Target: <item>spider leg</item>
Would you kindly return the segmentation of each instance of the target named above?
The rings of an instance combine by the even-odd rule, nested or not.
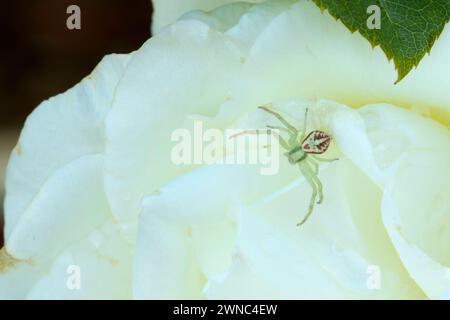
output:
[[[308,156],[306,159],[310,164],[314,166],[314,172],[317,176],[319,172],[319,164],[316,160],[311,157]]]
[[[287,128],[279,126],[275,126],[267,125],[266,127],[270,129],[274,129],[286,132],[290,134],[292,133]]]
[[[303,140],[304,139],[306,135],[307,125],[307,119],[309,108],[307,108],[305,109],[304,122],[302,132],[300,140]]]
[[[311,165],[315,168],[314,169],[312,177],[314,180],[318,189],[319,199],[317,202],[317,204],[319,204],[323,202],[323,189],[322,184],[319,178],[318,179],[319,166],[318,162],[313,159],[314,158],[308,157],[304,160],[306,160],[308,164],[308,166]]]
[[[269,128],[269,133],[275,136],[278,140],[280,144],[284,149],[289,150],[290,148],[288,142],[281,136],[275,131],[271,131]],[[286,128],[285,130],[287,130]]]
[[[308,219],[312,213],[317,195],[318,193],[318,187],[316,186],[316,182],[314,178],[314,173],[307,163],[303,161],[299,163],[299,167],[306,180],[313,190],[312,193],[307,211],[307,212],[304,218],[296,226],[300,226],[304,224]]]
[[[318,189],[319,197],[319,201],[318,199],[317,204],[321,204],[323,201],[323,187],[321,182],[317,175],[315,174],[313,177],[313,178],[316,183]]]
[[[273,131],[269,128],[265,130],[265,134],[272,135],[279,139],[278,140],[280,144],[284,149],[288,150],[290,149],[289,145],[284,138],[280,136],[277,132]],[[254,134],[259,135],[263,129],[256,130],[254,129],[252,130],[245,130],[243,131],[230,136],[229,139],[235,138],[242,135],[250,134]],[[269,146],[270,145],[266,145],[262,147],[264,148],[268,148]]]
[[[317,161],[322,162],[333,162],[339,160],[339,158],[329,159],[321,158],[317,156],[313,155],[312,154],[312,158]]]
[[[229,136],[229,139],[235,138],[242,135],[253,134],[259,135],[261,130],[244,130],[244,131],[237,133],[233,135]],[[266,132],[269,132],[269,130],[266,130]]]
[[[277,118],[290,132],[292,134],[297,136],[298,130],[293,126],[285,119],[278,113],[272,110],[265,106],[260,106],[259,108],[271,114]]]

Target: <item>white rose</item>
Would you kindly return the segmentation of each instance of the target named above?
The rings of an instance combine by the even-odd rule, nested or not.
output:
[[[252,298],[448,298],[450,294],[450,137],[448,127],[450,111],[448,92],[450,85],[450,27],[446,28],[431,52],[400,84],[393,85],[397,74],[380,49],[371,47],[359,34],[350,34],[345,27],[307,1],[282,1],[253,5],[240,3],[220,8],[209,14],[194,11],[162,30],[132,55],[107,55],[92,74],[69,91],[42,103],[29,117],[10,160],[7,176],[5,247],[0,253],[0,298]],[[311,191],[298,169],[282,157],[278,175],[263,176],[255,165],[229,165],[177,166],[171,161],[171,133],[178,128],[192,128],[193,121],[201,119],[207,128],[260,127],[277,122],[256,108],[268,102],[299,127],[306,106],[310,108],[309,129],[321,129],[333,135],[334,144],[330,153],[339,155],[340,160],[321,166],[319,176],[324,186],[325,199],[301,228],[295,225],[304,215]],[[159,20],[160,27],[170,21]]]

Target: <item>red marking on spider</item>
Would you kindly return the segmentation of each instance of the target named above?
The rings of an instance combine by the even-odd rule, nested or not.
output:
[[[302,145],[302,147],[305,152],[305,153],[312,154],[321,154],[325,152],[328,148],[330,144],[331,140],[331,136],[324,132],[322,131],[316,130],[311,132],[310,132],[307,137],[303,140]]]

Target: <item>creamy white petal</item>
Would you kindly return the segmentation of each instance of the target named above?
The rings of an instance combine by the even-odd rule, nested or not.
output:
[[[182,297],[200,297],[199,288],[204,280],[201,275],[208,280],[203,292],[209,298],[300,298],[324,297],[371,298],[411,298],[424,297],[409,277],[389,239],[381,220],[380,206],[382,190],[345,158],[330,167],[322,166],[321,177],[325,186],[326,202],[317,206],[311,221],[318,220],[312,232],[294,227],[304,213],[311,190],[303,183],[295,185],[296,189],[288,186],[287,191],[281,188],[300,175],[298,169],[281,160],[280,174],[274,177],[263,177],[251,166],[247,167],[215,165],[202,168],[183,175],[162,188],[159,193],[146,197],[139,235],[136,263],[140,265],[135,277],[135,283],[140,297],[153,297],[155,293],[167,287],[174,288],[179,281],[177,265],[182,270],[195,270],[196,277],[185,277],[180,288],[185,288]],[[366,138],[362,145],[370,149],[371,143],[365,131],[365,122],[358,112],[326,101],[320,101],[311,110],[311,121],[320,128],[340,131],[337,123],[346,128],[356,127]],[[278,256],[270,255],[249,265],[248,258],[242,258],[242,254],[253,255],[266,237],[267,233],[258,234],[259,227],[271,230],[282,243],[272,252]],[[288,100],[273,106],[284,113],[303,114],[306,100]],[[382,271],[382,286],[380,290],[371,290],[367,287],[368,271],[374,265]],[[267,120],[260,111],[239,122],[242,126],[253,125],[260,128]],[[241,213],[242,221],[238,219],[238,232],[235,249],[236,230],[233,212],[242,204],[248,204],[262,197],[267,197]],[[165,235],[163,242],[149,241],[148,235],[162,226]],[[305,274],[303,285],[287,280],[298,276],[296,266],[303,269]],[[344,135],[336,135],[337,145],[342,145],[341,139],[355,141],[354,130]],[[261,212],[271,214],[270,222],[258,223]],[[185,249],[182,257],[176,255],[177,249],[189,243],[189,250]],[[292,252],[299,252],[298,262],[285,261],[293,256]],[[305,252],[296,246],[303,243],[314,249]],[[322,284],[316,291],[308,289],[312,282]],[[153,261],[158,261],[153,273],[146,272]],[[222,250],[213,254],[212,244]],[[170,297],[170,291],[164,291],[164,297]],[[162,272],[166,275],[163,279],[156,276]],[[286,272],[286,266],[292,266],[292,271]],[[362,204],[358,201],[362,196],[366,199]],[[355,144],[353,152],[357,152],[359,147]],[[283,234],[293,236],[286,240]],[[156,281],[156,287],[151,286],[152,281]],[[253,218],[246,221],[247,214]],[[283,231],[279,230],[282,222]]]
[[[195,10],[187,12],[187,13],[181,16],[178,20],[195,20],[200,21],[208,25],[213,29],[224,32],[236,25],[244,14],[246,14],[251,7],[252,9],[252,4],[247,2],[240,2],[236,3],[233,3],[229,5],[224,5],[210,11]]]
[[[243,107],[254,106],[292,96],[302,96],[306,98],[320,97],[340,102],[350,106],[356,107],[381,101],[398,105],[403,107],[419,109],[429,113],[443,122],[450,123],[450,104],[447,93],[450,82],[448,75],[450,68],[450,60],[447,53],[450,46],[450,25],[447,26],[433,48],[430,56],[426,56],[419,66],[398,84],[394,85],[397,76],[392,62],[388,62],[380,47],[372,49],[370,44],[358,33],[351,34],[341,22],[337,21],[326,12],[322,14],[317,6],[311,1],[300,1],[289,9],[275,17],[259,34],[246,62],[243,74],[235,86],[231,96],[240,97]]]
[[[427,254],[427,252],[419,247],[421,239],[412,238],[410,241],[403,233],[403,225],[408,224],[408,222],[399,221],[399,217],[402,212],[396,206],[388,193],[383,200],[383,216],[386,227],[388,230],[391,238],[398,251],[401,258],[413,278],[422,288],[429,298],[434,299],[449,299],[450,277],[450,269],[448,266],[448,260],[445,261],[445,265],[441,263],[437,260],[433,260],[433,257]],[[449,234],[445,229],[446,224],[441,228],[437,226],[435,231]],[[440,260],[447,258],[448,254],[439,256]],[[418,243],[411,242],[415,240],[419,240]],[[412,214],[416,213],[413,210]]]
[[[237,3],[237,5],[242,5],[236,0],[177,0],[173,1],[161,0],[152,0],[153,7],[154,11],[152,19],[152,33],[158,33],[163,27],[175,22],[181,15],[193,10],[203,10],[207,11],[212,10],[220,6],[231,3]],[[250,0],[249,2],[262,2],[265,0]]]
[[[227,270],[231,263],[231,259],[235,241],[236,231],[236,223],[232,220],[220,220],[212,223],[199,224],[191,226],[194,251],[195,256],[199,264],[200,269],[205,277],[208,278],[216,275]]]
[[[45,274],[46,268],[46,264],[37,264],[31,261],[21,261],[14,258],[3,248],[0,251],[0,300],[24,299],[29,291],[36,281]]]
[[[115,87],[130,57],[126,55],[111,55],[104,58],[94,71],[79,84],[66,92],[43,102],[28,118],[26,122],[17,145],[11,156],[7,170],[6,185],[5,214],[5,236],[8,237],[23,213],[38,193],[43,185],[56,171],[70,162],[82,156],[95,153],[104,152],[104,120],[112,101]]]
[[[196,11],[185,14],[175,25],[161,28],[192,9],[213,9],[230,1],[179,0],[174,2],[156,1],[154,29],[159,33],[131,56],[108,56],[93,73],[70,91],[42,103],[28,119],[8,167],[6,209],[7,249],[0,250],[0,298],[54,299],[133,298],[143,299],[182,298],[286,298],[350,298],[448,298],[450,290],[450,169],[450,135],[448,129],[429,118],[450,125],[449,75],[450,26],[446,27],[430,54],[397,86],[395,69],[379,48],[371,49],[370,44],[357,33],[353,34],[310,1],[274,1],[256,5],[234,4],[206,13]],[[297,168],[281,158],[279,175],[263,177],[258,166],[176,166],[170,157],[172,148],[171,133],[177,128],[191,128],[194,120],[203,120],[206,127],[231,127],[260,128],[278,121],[255,107],[269,102],[298,127],[306,107],[310,107],[309,129],[322,129],[333,135],[334,141],[326,157],[340,156],[340,160],[320,167],[320,178],[324,187],[325,201],[316,205],[312,217],[299,229],[295,224],[304,216],[311,192]],[[81,268],[81,290],[68,288],[68,266]],[[135,257],[134,242],[139,223]],[[112,212],[114,220],[104,223]],[[411,112],[393,105],[418,111]]]
[[[289,181],[292,176],[287,173],[270,176],[261,176],[258,165],[210,165],[183,175],[160,189],[159,193],[145,198],[143,204],[143,211],[139,220],[139,234],[136,252],[134,285],[136,298],[201,298],[201,290],[204,284],[203,274],[214,274],[227,268],[229,262],[234,239],[233,217],[228,216],[229,211],[243,203],[249,203],[264,195],[268,195],[273,190]],[[186,272],[194,273],[188,276]]]
[[[146,212],[144,208],[144,211],[140,218],[139,233],[134,263],[133,286],[134,299],[197,299],[202,298],[200,292],[204,282],[198,263],[195,258],[192,243],[188,236],[189,232],[187,228],[182,227],[168,223],[163,219],[152,212]]]
[[[231,262],[228,271],[215,275],[205,286],[203,290],[205,296],[209,299],[238,300],[259,299],[282,299],[283,294],[266,282],[255,271],[242,255],[241,253],[237,252],[230,256]]]
[[[440,149],[433,150],[411,151],[403,160],[392,181],[386,187],[383,203],[383,216],[385,223],[393,242],[397,249],[401,258],[413,277],[431,299],[437,299],[443,297],[450,287],[450,202],[448,198],[450,191],[450,170],[448,166],[450,162],[450,143]]]
[[[382,210],[384,223],[396,249],[406,268],[412,277],[430,298],[440,298],[448,288],[449,284],[450,250],[450,210],[448,198],[450,187],[450,173],[448,166],[450,159],[450,136],[448,130],[438,123],[407,111],[387,105],[372,105],[364,107],[358,111],[361,130],[357,133],[348,129],[352,126],[342,118],[334,123],[335,131],[339,132],[336,140],[346,142],[340,145],[342,151],[371,178],[383,188]],[[365,142],[362,146],[356,142],[364,137]],[[370,153],[370,160],[361,159]],[[361,118],[364,123],[360,123]]]
[[[290,181],[295,170],[284,163],[280,173],[276,175],[260,175],[261,165],[215,165],[205,166],[180,176],[172,182],[162,187],[157,194],[144,197],[143,208],[159,214],[164,219],[176,224],[186,224],[211,223],[226,218],[226,213],[229,208],[234,206],[238,203],[248,203],[270,193]],[[192,200],[203,198],[201,202]]]
[[[133,247],[126,243],[120,235],[118,226],[111,222],[107,222],[90,233],[86,238],[75,243],[59,254],[43,276],[36,282],[27,295],[27,299],[131,299],[132,267],[132,262]]]
[[[306,224],[299,228],[295,226],[304,213],[311,191],[309,187],[303,180],[266,200],[241,209],[238,214],[238,230],[233,263],[228,271],[211,278],[205,289],[206,296],[213,299],[254,298],[276,299],[347,298],[351,299],[372,298],[419,298],[423,295],[410,279],[401,264],[383,229],[377,205],[380,199],[380,192],[375,185],[355,168],[349,160],[342,159],[338,162],[321,169],[321,180],[325,188],[325,202],[316,206],[313,214]],[[366,205],[362,206],[348,199],[354,196],[355,190],[365,194]],[[377,270],[381,273],[379,287],[370,287],[371,270]],[[360,232],[360,226],[373,230],[370,234]]]
[[[290,5],[296,2],[295,0],[279,0],[275,1],[268,1],[258,4],[252,4],[248,2],[239,2],[219,7],[211,11],[207,11],[197,10],[188,12],[179,18],[179,20],[185,20],[192,19],[204,22],[214,29],[223,32],[233,38],[237,43],[248,51],[252,46],[259,35],[276,16],[289,9]]]
[[[110,211],[103,187],[103,155],[88,155],[75,160],[53,173],[52,177],[46,181],[13,228],[6,242],[6,247],[9,253],[18,259],[25,260],[29,259],[35,261],[51,258],[68,245],[86,236],[89,232],[107,219],[110,215]]]
[[[140,201],[144,195],[152,193],[163,183],[176,176],[182,169],[173,164],[170,157],[171,149],[176,143],[170,141],[172,132],[183,125],[186,116],[195,113],[206,115],[214,115],[222,102],[227,100],[229,83],[241,66],[240,51],[227,37],[211,29],[203,23],[191,21],[181,21],[150,40],[134,55],[121,82],[117,88],[113,108],[107,119],[107,144],[105,164],[106,168],[106,190],[115,216],[122,222],[134,222],[140,210]]]

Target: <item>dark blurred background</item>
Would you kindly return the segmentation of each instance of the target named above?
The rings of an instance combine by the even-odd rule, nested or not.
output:
[[[90,73],[105,54],[112,53],[127,53],[138,49],[150,35],[151,13],[151,0],[2,0],[0,12],[0,30],[3,45],[0,49],[0,195],[2,202],[0,213],[0,249],[3,244],[3,216],[4,174],[9,154],[16,142],[21,128],[27,115],[43,100],[70,88]],[[81,30],[69,30],[66,26],[66,21],[69,16],[66,12],[69,5],[78,5],[81,10]]]

